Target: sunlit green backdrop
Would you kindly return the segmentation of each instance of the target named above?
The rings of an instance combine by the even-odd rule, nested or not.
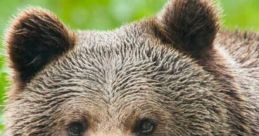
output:
[[[33,6],[46,8],[52,11],[56,14],[70,27],[74,29],[94,29],[103,30],[112,29],[135,20],[136,20],[156,14],[167,0],[0,0],[0,31],[1,35],[0,42],[3,43],[3,39],[4,31],[11,19],[11,17],[24,8]],[[252,30],[253,31],[259,30],[259,0],[219,0],[219,5],[223,8],[222,24],[226,27],[230,29],[235,29],[235,28]],[[0,44],[0,106],[1,104],[0,112],[3,108],[4,95],[8,87],[8,83],[7,76],[10,70],[7,69],[5,64],[5,51],[2,44]],[[3,118],[0,116],[0,135],[3,128],[2,122]]]

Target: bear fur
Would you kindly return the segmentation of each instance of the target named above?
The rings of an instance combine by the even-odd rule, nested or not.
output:
[[[73,31],[68,28],[53,14],[43,9],[27,9],[16,17],[7,32],[5,40],[8,51],[10,67],[13,71],[11,88],[8,92],[5,114],[6,136],[154,136],[255,136],[259,134],[259,34],[254,32],[227,31],[220,28],[218,11],[213,0],[170,0],[161,12],[155,17],[126,25],[111,31]]]

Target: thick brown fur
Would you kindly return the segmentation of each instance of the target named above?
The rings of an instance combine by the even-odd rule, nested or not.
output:
[[[246,133],[256,134],[259,132],[254,128],[249,128],[245,127],[258,117],[253,111],[257,108],[255,105],[249,106],[245,103],[249,102],[244,97],[243,91],[249,87],[242,88],[250,83],[246,83],[241,79],[240,81],[239,73],[232,69],[238,68],[232,66],[227,57],[232,57],[234,61],[238,61],[240,64],[249,63],[248,69],[254,69],[251,71],[257,71],[258,69],[259,54],[258,49],[258,34],[254,33],[245,33],[219,32],[219,11],[216,10],[214,0],[185,0],[181,1],[176,0],[174,1],[170,1],[161,14],[155,22],[154,32],[166,43],[169,42],[175,48],[190,56],[196,60],[198,64],[202,66],[207,71],[214,75],[216,80],[222,83],[225,89],[222,93],[226,93],[226,104],[232,106],[227,106],[231,114],[228,115],[237,122],[242,122],[245,124],[235,123],[231,123],[233,128],[239,128],[239,130],[246,131]],[[252,79],[248,80],[256,83],[255,87],[252,90],[258,89],[259,83],[258,72],[252,72],[256,75]],[[229,56],[225,56],[220,50],[221,47],[229,51]],[[254,117],[251,120],[243,118],[244,114],[249,114]],[[231,132],[235,134],[240,132]],[[239,62],[243,59],[242,63]],[[254,100],[255,98],[249,98]]]
[[[127,25],[112,31],[87,31],[73,32],[69,30],[51,13],[36,9],[25,11],[15,20],[7,34],[6,42],[9,50],[9,56],[15,77],[12,82],[12,87],[9,93],[5,114],[6,120],[6,136],[69,136],[69,127],[72,122],[83,122],[88,125],[81,136],[141,136],[135,129],[140,120],[149,119],[156,124],[153,132],[147,136],[254,136],[259,135],[259,34],[250,32],[234,32],[221,30],[219,24],[219,15],[212,0],[171,0],[160,14],[156,17]]]

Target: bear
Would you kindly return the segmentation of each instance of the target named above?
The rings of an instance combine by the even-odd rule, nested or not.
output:
[[[231,136],[255,136],[259,134],[259,33],[253,32],[229,31],[220,26],[220,12],[215,1],[211,0],[169,0],[163,9],[155,16],[125,25],[110,31],[85,30],[75,31],[68,28],[52,12],[39,8],[29,8],[20,13],[11,24],[6,33],[5,42],[7,49],[9,64],[12,71],[11,77],[12,83],[8,92],[5,112],[6,136]]]

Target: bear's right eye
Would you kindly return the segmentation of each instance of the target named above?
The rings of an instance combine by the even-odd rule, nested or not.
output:
[[[79,122],[73,122],[75,123],[71,123],[68,128],[68,132],[69,136],[82,136],[84,134],[86,127],[83,123]]]
[[[148,119],[147,118],[143,119],[137,122],[136,127],[135,125],[135,130],[134,130],[137,135],[144,136],[146,136],[151,135],[154,131],[156,127],[156,125],[155,121],[151,120],[153,119]]]

